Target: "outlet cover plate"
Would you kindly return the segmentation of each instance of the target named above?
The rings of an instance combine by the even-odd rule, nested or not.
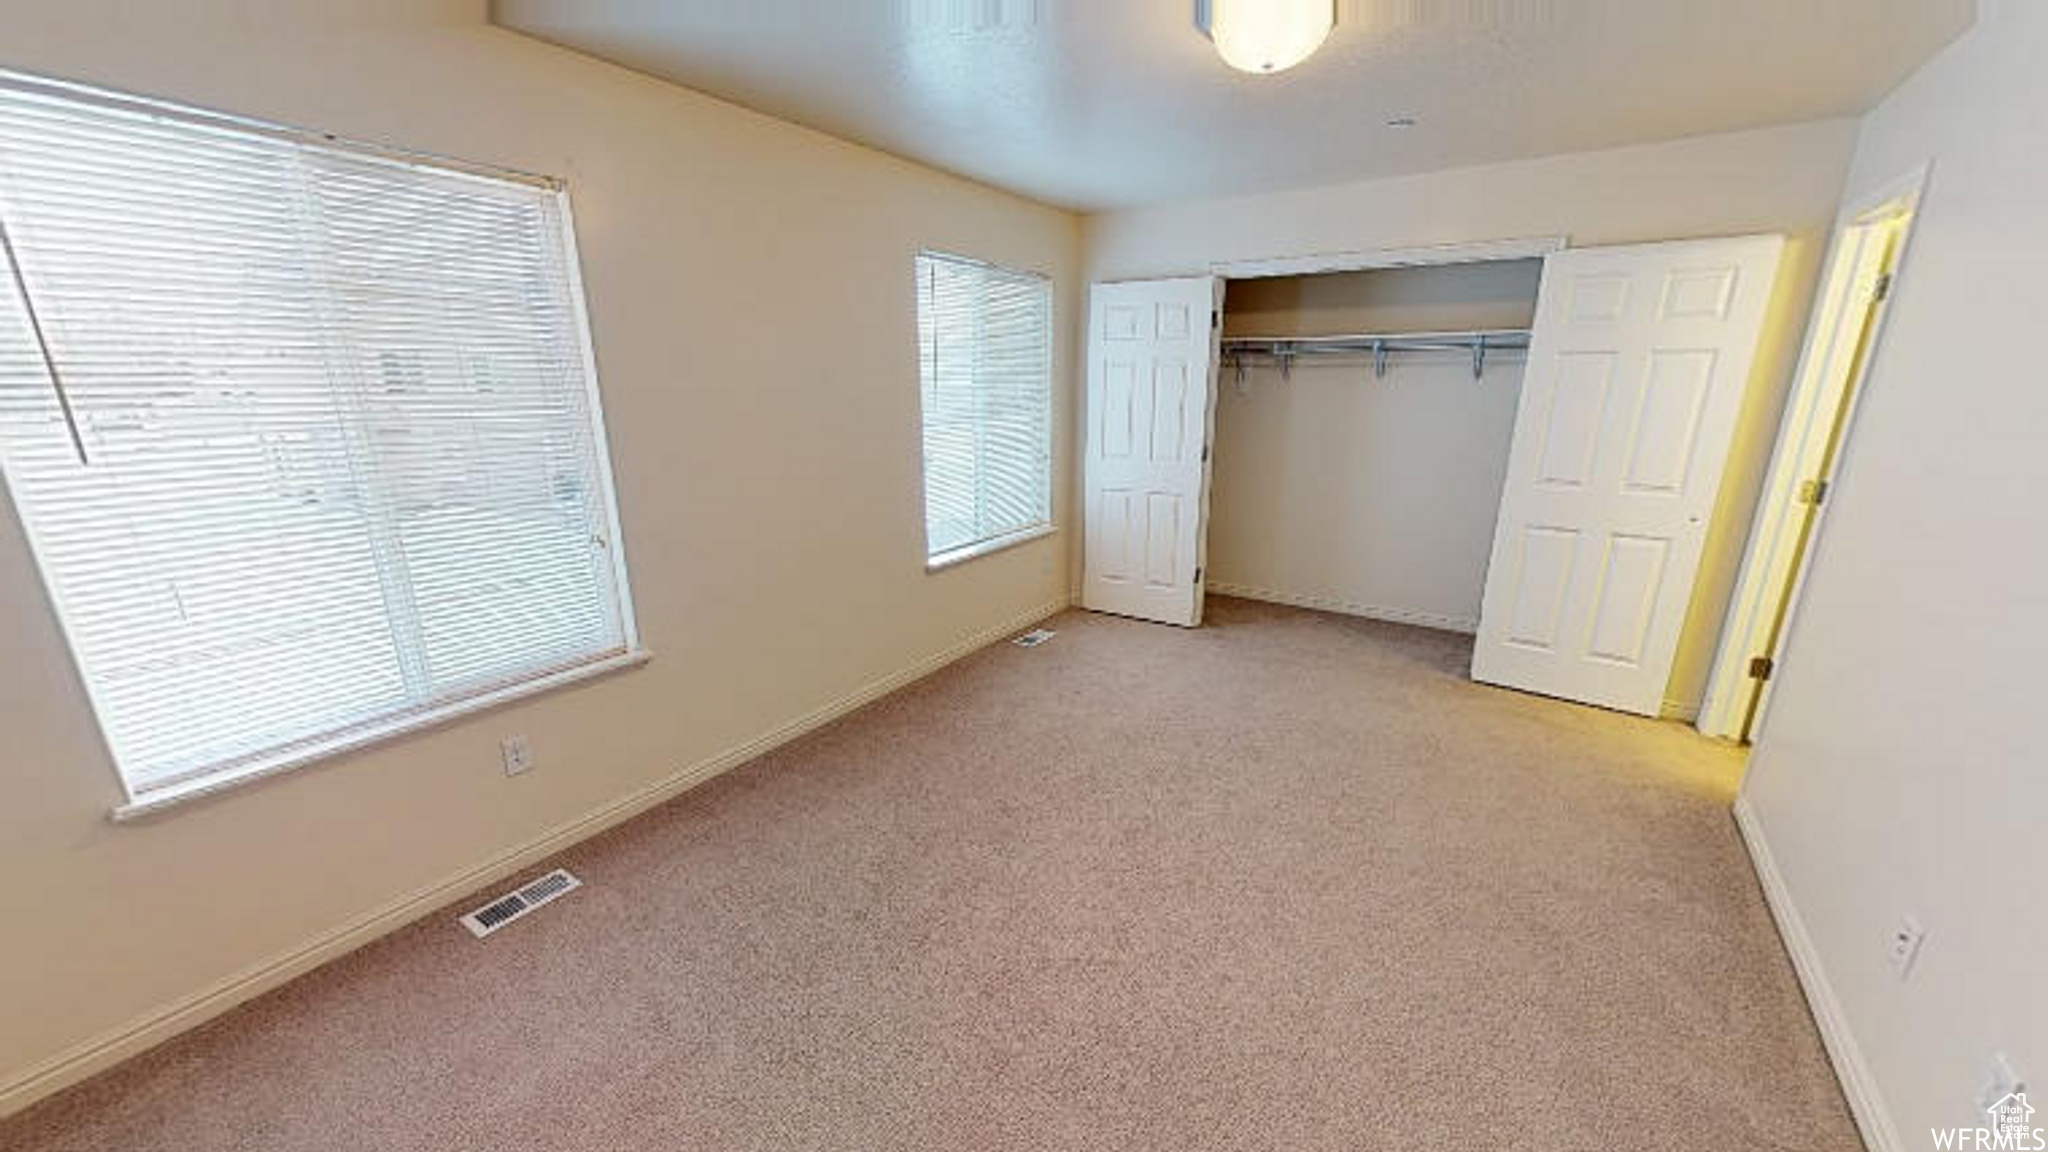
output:
[[[518,776],[531,770],[534,765],[532,749],[529,739],[522,735],[508,737],[501,741],[501,757],[504,773],[508,777]]]

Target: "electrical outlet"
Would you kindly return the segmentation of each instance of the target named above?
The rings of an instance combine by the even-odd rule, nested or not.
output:
[[[2003,1052],[1994,1052],[1991,1057],[1989,1070],[1979,1095],[1978,1106],[1981,1110],[1989,1110],[2010,1095],[2027,1093],[2028,1088],[2026,1083]]]
[[[1888,938],[1887,959],[1898,979],[1903,981],[1909,978],[1915,966],[1924,942],[1926,931],[1911,915],[1902,917]]]
[[[514,735],[501,740],[501,756],[504,773],[507,777],[518,776],[532,769],[534,765],[532,749],[529,739],[523,735]]]

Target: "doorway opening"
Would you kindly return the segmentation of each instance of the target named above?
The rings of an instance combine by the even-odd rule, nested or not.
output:
[[[1698,724],[1701,733],[1747,744],[1752,740],[1767,708],[1785,638],[1796,609],[1806,567],[1829,503],[1853,415],[1877,347],[1926,178],[1924,168],[1850,207],[1837,225],[1829,263],[1809,327],[1798,373],[1784,415]]]

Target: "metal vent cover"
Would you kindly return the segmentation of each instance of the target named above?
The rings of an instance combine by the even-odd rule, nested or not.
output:
[[[1053,638],[1057,634],[1054,630],[1039,628],[1025,633],[1015,638],[1012,642],[1016,646],[1028,648],[1042,644]]]
[[[478,938],[484,937],[581,886],[579,881],[565,870],[556,869],[460,917],[459,922]]]

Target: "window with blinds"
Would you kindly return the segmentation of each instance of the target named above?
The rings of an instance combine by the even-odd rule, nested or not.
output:
[[[0,212],[9,266],[0,288],[0,453],[9,486],[132,803],[277,769],[511,695],[638,659],[564,193],[550,181],[390,154],[262,125],[19,78],[0,79]]]
[[[923,427],[923,458],[928,565],[939,566],[1051,530],[1051,287],[1046,277],[934,252],[916,257]]]

